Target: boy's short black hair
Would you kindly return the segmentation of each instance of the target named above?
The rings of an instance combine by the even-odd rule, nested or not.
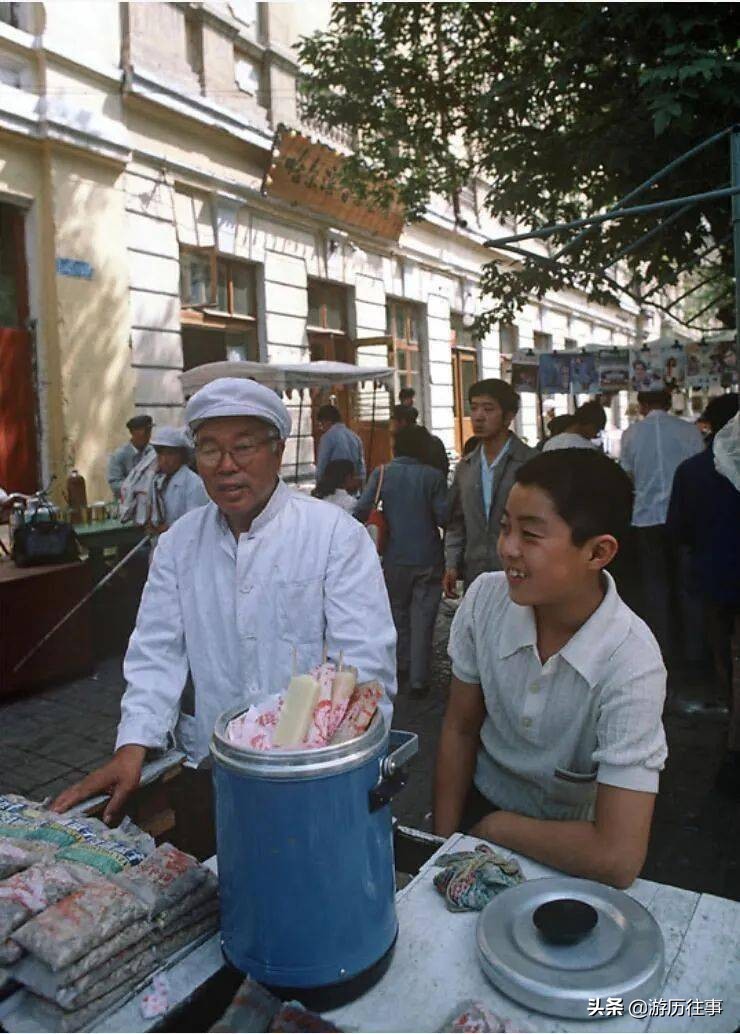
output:
[[[403,456],[416,459],[423,463],[429,463],[429,435],[425,428],[419,425],[411,424],[400,429],[398,433],[393,440],[393,450],[395,456]]]
[[[515,474],[515,483],[540,488],[550,496],[557,512],[570,527],[573,544],[579,546],[595,536],[607,534],[621,542],[630,525],[633,505],[633,485],[620,465],[597,449],[562,449],[543,453],[523,464]]]
[[[335,405],[331,404],[324,404],[318,409],[317,416],[317,420],[333,423],[337,423],[342,421],[341,413]]]
[[[413,399],[416,393],[415,389],[410,387],[402,387],[399,392],[399,399],[408,398]]]
[[[472,402],[473,398],[479,396],[489,396],[499,403],[504,413],[516,414],[519,410],[520,398],[517,392],[505,381],[493,377],[475,382],[468,390],[468,401]]]

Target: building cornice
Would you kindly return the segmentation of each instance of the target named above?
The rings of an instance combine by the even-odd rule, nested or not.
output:
[[[114,121],[93,113],[68,106],[62,98],[49,99],[10,88],[0,88],[0,128],[36,141],[49,141],[66,145],[103,159],[125,165],[131,158],[128,132]]]
[[[202,125],[225,132],[269,154],[275,134],[266,122],[261,127],[204,96],[187,93],[176,86],[166,82],[148,70],[131,67],[124,72],[123,89],[124,97],[129,96],[141,98]]]

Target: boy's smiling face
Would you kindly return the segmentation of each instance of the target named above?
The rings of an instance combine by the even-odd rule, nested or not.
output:
[[[517,484],[512,487],[502,519],[498,545],[498,551],[508,582],[510,598],[517,604],[532,606],[556,604],[560,601],[572,600],[613,558],[617,551],[617,541],[610,535],[598,535],[579,545],[574,544],[570,525],[559,515],[549,494],[535,485]]]

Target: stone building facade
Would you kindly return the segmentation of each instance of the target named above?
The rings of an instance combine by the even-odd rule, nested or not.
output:
[[[0,361],[26,393],[0,385],[0,481],[7,489],[64,477],[73,464],[86,475],[91,498],[105,497],[105,456],[125,435],[124,421],[134,412],[149,412],[160,424],[183,421],[182,369],[225,358],[275,362],[330,358],[395,366],[395,389],[413,383],[424,422],[454,450],[467,435],[463,395],[474,378],[501,373],[501,358],[516,348],[540,350],[634,343],[652,328],[634,306],[603,307],[576,292],[564,291],[528,305],[512,327],[500,327],[478,342],[468,328],[479,305],[480,267],[491,257],[482,242],[501,230],[482,212],[477,185],[463,194],[457,214],[441,200],[430,207],[425,219],[390,236],[364,227],[362,219],[339,219],[320,205],[293,203],[268,188],[279,126],[301,135],[312,148],[326,143],[341,151],[348,142],[301,123],[296,103],[296,39],[328,22],[328,3],[94,3],[0,3]],[[285,468],[309,479],[312,471],[311,407],[303,410],[300,455],[290,442]],[[340,398],[350,420],[367,425],[373,398],[368,388]],[[518,427],[531,442],[537,437],[534,396],[527,396]],[[381,427],[390,399],[376,393],[376,416]]]

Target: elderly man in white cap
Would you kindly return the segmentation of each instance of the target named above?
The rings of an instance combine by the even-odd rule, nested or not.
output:
[[[395,632],[378,556],[364,527],[339,508],[291,489],[278,477],[282,455],[292,422],[284,404],[272,390],[247,379],[225,378],[210,382],[188,401],[185,417],[195,437],[196,461],[212,502],[183,516],[160,538],[124,663],[127,684],[113,760],[58,797],[52,806],[61,811],[89,796],[106,790],[112,795],[103,817],[111,820],[138,782],[147,748],[165,748],[173,736],[194,767],[206,758],[216,718],[227,708],[255,702],[286,687],[295,667],[303,673],[322,661],[323,654],[357,667],[360,681],[377,680],[387,692],[381,706],[389,722],[396,688]],[[192,679],[193,694],[182,694]]]
[[[150,509],[152,530],[159,535],[187,512],[208,503],[209,499],[201,477],[189,468],[187,464],[192,443],[186,431],[180,428],[165,426],[154,430],[150,443],[157,454],[157,469],[150,486]]]

